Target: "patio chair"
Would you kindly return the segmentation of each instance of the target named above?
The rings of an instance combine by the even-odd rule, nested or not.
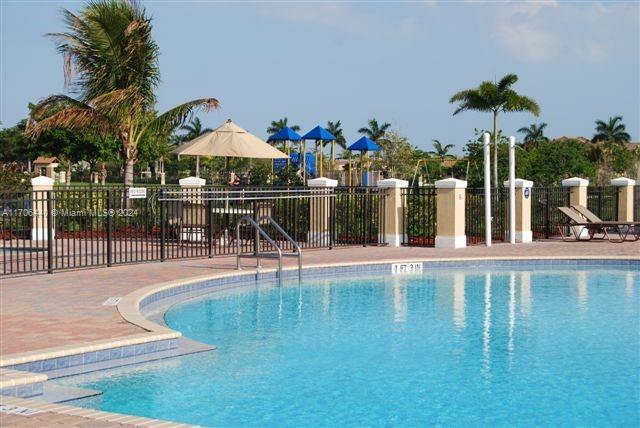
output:
[[[636,242],[640,237],[640,222],[614,221],[604,221],[586,207],[582,205],[572,205],[571,208],[580,214],[588,221],[595,224],[599,224],[605,227],[617,228],[622,240],[625,240],[630,233]]]
[[[203,241],[206,236],[205,232],[207,227],[207,211],[205,205],[198,203],[185,202],[182,207],[181,216],[179,220],[178,233],[178,238],[180,245],[184,239],[184,241]]]
[[[568,207],[557,207],[568,219],[564,224],[558,225],[558,229],[564,242],[569,237],[564,234],[563,228],[569,228],[571,231],[573,236],[576,241],[585,240],[593,240],[596,234],[600,234],[604,235],[601,239],[607,238],[611,242],[622,242],[622,236],[619,229],[617,227],[609,225],[603,225],[602,223],[590,222],[586,218],[582,217],[580,213]],[[619,241],[613,241],[610,236],[607,229],[611,229],[618,233],[619,237]],[[587,238],[582,240],[581,236],[585,230],[587,233]]]

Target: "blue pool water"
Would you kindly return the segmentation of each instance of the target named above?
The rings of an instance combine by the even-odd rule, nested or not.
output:
[[[510,425],[527,426],[554,425],[637,426],[640,420],[640,309],[639,300],[640,274],[635,266],[610,268],[538,268],[534,271],[488,270],[475,268],[465,271],[437,270],[417,276],[343,277],[305,280],[303,286],[249,286],[206,296],[174,306],[166,313],[166,323],[190,338],[218,346],[219,350],[63,379],[64,383],[105,391],[103,396],[71,403],[87,407],[209,426],[322,426]]]

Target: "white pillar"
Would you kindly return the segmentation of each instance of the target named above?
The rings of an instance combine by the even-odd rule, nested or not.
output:
[[[386,243],[392,247],[400,247],[403,240],[403,220],[404,216],[402,200],[402,189],[408,188],[408,181],[391,178],[378,181],[376,187],[386,189],[386,195],[384,211],[385,213],[385,235]]]
[[[527,243],[532,242],[531,217],[531,197],[533,182],[528,180],[518,179],[513,180],[514,188],[514,195],[515,207],[514,211],[515,217],[515,241],[521,243]],[[510,187],[511,181],[509,180],[504,182],[504,187]]]
[[[492,233],[491,226],[492,222],[491,207],[491,193],[490,189],[491,185],[490,171],[491,167],[490,162],[490,137],[489,133],[484,133],[483,136],[484,169],[485,211],[485,242],[487,247],[492,246]]]
[[[511,244],[516,243],[516,213],[515,190],[515,137],[511,136],[509,139],[509,239]]]
[[[634,221],[634,187],[637,181],[624,177],[611,179],[611,185],[617,187],[618,187],[618,205],[617,220],[629,222]],[[640,219],[636,219],[636,221],[640,221]]]
[[[49,228],[48,221],[48,205],[47,201],[48,197],[48,192],[53,190],[55,179],[45,176],[39,176],[31,179],[32,191],[32,201],[31,232],[31,239],[34,241],[46,241],[49,239],[48,232]]]
[[[324,246],[329,246],[331,242],[330,215],[331,217],[330,206],[330,198],[334,188],[337,187],[337,180],[323,177],[307,180],[307,185],[315,190],[312,194],[310,202],[310,226],[308,240],[311,243],[318,244]]]

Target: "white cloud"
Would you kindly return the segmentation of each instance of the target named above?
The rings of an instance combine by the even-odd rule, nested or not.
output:
[[[493,35],[506,50],[522,61],[533,63],[545,63],[562,57],[572,62],[583,63],[597,63],[606,61],[608,57],[630,43],[638,44],[638,4],[560,3],[549,1],[501,4],[492,6]]]
[[[345,33],[363,37],[404,38],[411,38],[417,35],[419,30],[416,19],[412,17],[406,17],[395,19],[380,15],[365,12],[345,3],[283,3],[267,5],[264,9],[265,13],[272,17],[278,18],[286,21],[304,24],[308,26],[324,26]]]

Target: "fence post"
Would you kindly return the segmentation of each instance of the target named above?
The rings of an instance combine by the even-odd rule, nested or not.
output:
[[[333,190],[338,184],[337,180],[322,177],[317,178],[306,181],[308,186],[318,190],[317,192],[312,192],[312,196],[310,202],[310,223],[308,241],[311,245],[318,245],[323,246],[326,242],[327,246],[332,242],[331,232],[332,233],[330,226],[332,222],[330,218],[334,213],[330,210],[331,206],[328,195],[334,194]]]
[[[467,182],[453,178],[446,179],[435,181],[437,204],[437,229],[435,243],[435,248],[461,248],[466,247],[465,222],[465,205]]]
[[[107,188],[106,193],[106,201],[107,215],[106,219],[107,251],[107,266],[110,267],[112,266],[113,257],[112,242],[112,215],[113,217],[112,208],[112,190]]]
[[[618,197],[617,206],[617,221],[630,222],[634,220],[634,187],[637,181],[624,177],[611,179],[611,185],[618,188],[617,197]]]
[[[531,194],[533,185],[532,181],[517,178],[514,180],[515,194],[515,241],[521,243],[527,243],[532,242],[531,215]],[[509,185],[509,180],[503,182],[506,189]]]
[[[587,192],[587,188],[589,184],[589,180],[578,177],[574,177],[562,180],[562,186],[569,188],[569,203],[571,206],[580,205],[587,207],[588,196]],[[580,228],[580,238],[587,237],[589,232],[584,228]]]
[[[51,239],[47,239],[47,253],[48,273],[53,273],[54,266],[53,257],[53,249],[55,238],[54,222],[53,209],[53,191],[46,191],[47,199],[46,203],[47,207],[47,237],[51,237]]]
[[[40,176],[31,179],[32,191],[32,205],[31,228],[31,241],[45,241],[49,241],[49,230],[54,228],[49,226],[48,221],[48,196],[53,189],[55,180],[45,176]]]
[[[408,188],[408,181],[394,178],[377,181],[377,187],[385,189],[384,208],[384,218],[385,240],[390,247],[399,247],[405,241],[404,237],[405,233],[403,229],[404,216],[402,198],[402,189]]]

